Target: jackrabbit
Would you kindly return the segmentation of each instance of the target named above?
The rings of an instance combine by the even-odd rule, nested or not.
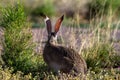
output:
[[[61,24],[64,18],[64,15],[60,17],[57,21],[55,25],[55,29],[53,33],[52,30],[52,28],[50,19],[46,16],[45,17],[46,27],[47,25],[48,38],[47,43],[45,45],[43,52],[43,57],[45,62],[47,63],[48,67],[52,69],[57,73],[60,71],[60,72],[67,73],[72,75],[76,75],[76,76],[81,73],[81,74],[85,74],[87,71],[87,66],[85,60],[74,50],[73,49],[61,46],[58,46],[52,43],[54,42],[52,41],[54,37],[55,38],[57,34],[57,33],[59,30]]]

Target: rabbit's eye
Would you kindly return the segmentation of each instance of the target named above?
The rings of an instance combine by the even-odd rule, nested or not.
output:
[[[56,36],[54,32],[52,32],[51,35],[55,37]]]

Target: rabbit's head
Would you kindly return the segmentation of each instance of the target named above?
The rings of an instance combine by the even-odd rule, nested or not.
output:
[[[45,17],[45,21],[47,29],[48,37],[47,43],[51,43],[49,42],[56,43],[57,41],[57,32],[58,32],[62,22],[64,18],[64,15],[60,17],[57,21],[54,27],[54,31],[52,33],[52,28],[51,21],[46,15]]]

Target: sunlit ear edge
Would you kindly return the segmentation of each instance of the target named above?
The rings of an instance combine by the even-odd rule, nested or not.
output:
[[[63,15],[56,21],[55,28],[55,33],[57,33],[58,32],[61,25],[64,18],[64,15]]]

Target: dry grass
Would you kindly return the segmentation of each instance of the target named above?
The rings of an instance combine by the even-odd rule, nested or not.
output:
[[[58,34],[59,42],[59,44],[63,46],[70,47],[74,48],[79,54],[83,56],[87,63],[88,69],[88,73],[83,77],[87,80],[120,80],[120,56],[117,55],[119,55],[120,45],[120,31],[119,29],[120,21],[116,19],[114,19],[113,13],[111,10],[110,13],[109,12],[108,16],[102,16],[102,17],[91,20],[87,28],[85,28],[81,26],[83,28],[80,28],[78,15],[76,20],[69,21],[71,22],[75,22],[76,23],[71,23],[72,25],[65,26],[61,26],[60,30]],[[33,42],[37,44],[36,47],[38,47],[34,50],[38,53],[31,56],[36,56],[30,59],[29,63],[30,65],[32,60],[37,65],[32,65],[35,67],[39,67],[39,68],[37,72],[30,73],[26,75],[24,75],[24,73],[20,71],[18,71],[15,73],[13,73],[14,70],[9,67],[6,68],[0,67],[0,80],[39,80],[40,78],[46,80],[57,80],[61,78],[63,80],[82,80],[84,79],[79,77],[81,76],[75,77],[73,77],[69,75],[61,74],[63,76],[55,76],[54,73],[50,73],[47,68],[47,67],[42,58],[42,55],[38,55],[36,54],[41,54],[44,47],[44,44],[41,42],[47,40],[47,35],[46,28],[41,28],[43,29],[32,29],[33,35]],[[73,25],[75,25],[79,26],[77,27]],[[18,32],[17,30],[15,34]],[[20,45],[16,46],[19,47],[19,46]],[[113,25],[114,23],[114,27]]]

